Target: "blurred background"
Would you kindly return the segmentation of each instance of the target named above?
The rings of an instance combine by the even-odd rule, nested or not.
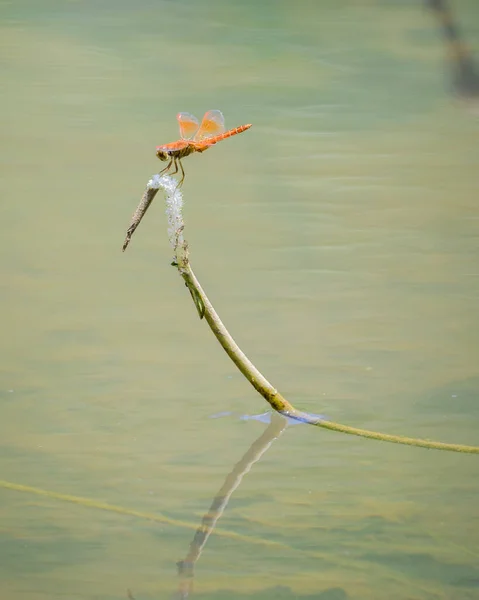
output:
[[[133,598],[368,600],[473,600],[479,598],[479,458],[374,442],[306,426],[288,427],[276,442],[266,423],[238,418],[263,412],[266,406],[231,363],[198,315],[177,272],[171,267],[163,200],[159,193],[125,255],[120,251],[126,229],[148,179],[161,168],[154,147],[178,139],[176,113],[222,109],[228,128],[252,122],[252,129],[184,162],[185,234],[190,244],[192,266],[233,336],[261,371],[297,407],[357,427],[464,444],[479,444],[479,336],[479,95],[474,58],[479,52],[479,5],[477,0],[432,1],[412,0],[263,0],[1,1],[1,201],[0,477],[5,480],[166,516],[183,524],[164,524],[0,488],[0,597],[10,600],[88,599],[107,600]],[[220,494],[219,536],[193,538],[196,528],[237,461],[241,463]]]

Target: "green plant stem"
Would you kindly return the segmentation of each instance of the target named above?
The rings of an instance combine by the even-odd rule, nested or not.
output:
[[[322,419],[298,410],[282,396],[253,364],[235,342],[218,315],[195,275],[189,262],[188,247],[186,243],[176,246],[177,266],[198,308],[198,298],[203,308],[203,313],[199,315],[204,317],[219,342],[228,355],[245,377],[270,405],[274,410],[283,415],[323,428],[351,435],[387,442],[431,449],[473,454],[479,454],[479,447],[475,446],[447,443],[429,440],[406,437],[361,429]]]

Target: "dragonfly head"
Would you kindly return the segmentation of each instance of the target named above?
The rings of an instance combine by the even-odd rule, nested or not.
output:
[[[168,152],[164,149],[165,148],[160,146],[156,148],[156,155],[161,161],[165,161],[169,160],[170,156]]]

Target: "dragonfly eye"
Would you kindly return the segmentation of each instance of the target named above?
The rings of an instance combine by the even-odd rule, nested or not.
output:
[[[157,148],[156,155],[161,161],[166,161],[169,159],[169,155],[167,151],[165,151],[161,148]]]

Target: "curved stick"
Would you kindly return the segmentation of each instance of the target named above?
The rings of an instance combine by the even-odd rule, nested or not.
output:
[[[434,441],[381,433],[352,427],[319,418],[298,410],[284,398],[256,368],[238,346],[220,319],[197,279],[188,261],[180,266],[178,262],[178,268],[189,289],[194,289],[200,298],[204,307],[204,317],[216,337],[224,349],[238,368],[254,387],[276,411],[283,415],[314,425],[327,429],[361,437],[394,443],[433,449],[467,453],[479,454],[479,447]]]
[[[183,200],[182,193],[176,184],[174,179],[166,175],[162,177],[156,176],[148,183],[154,182],[156,189],[162,188],[166,194],[167,213],[169,225],[169,238],[175,252],[175,260],[172,264],[177,267],[191,294],[201,318],[205,318],[212,331],[228,355],[241,372],[277,413],[320,427],[348,434],[387,442],[432,449],[474,454],[479,454],[479,446],[473,446],[447,443],[388,434],[356,428],[326,420],[302,411],[298,410],[283,397],[253,364],[235,342],[219,317],[190,266],[188,245],[183,236],[184,224],[182,214]]]

